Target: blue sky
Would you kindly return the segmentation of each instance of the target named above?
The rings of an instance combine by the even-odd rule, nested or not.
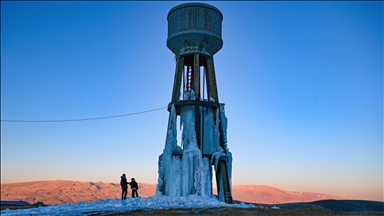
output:
[[[257,184],[274,186],[285,190],[318,192],[344,196],[383,198],[383,2],[216,2],[205,2],[219,8],[224,15],[222,36],[225,45],[214,57],[219,96],[221,102],[225,103],[228,122],[228,146],[233,155],[233,184]],[[99,117],[132,113],[166,107],[171,99],[175,66],[174,54],[166,47],[168,10],[182,2],[8,2],[1,1],[1,120],[49,120]],[[117,182],[122,172],[144,183],[157,183],[157,159],[164,147],[168,117],[166,109],[138,115],[91,121],[52,123],[1,123],[1,182],[13,182],[60,179],[87,181]]]

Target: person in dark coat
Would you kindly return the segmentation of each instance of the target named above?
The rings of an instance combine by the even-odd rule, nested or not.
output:
[[[131,178],[131,182],[129,182],[127,183],[131,186],[132,192],[132,198],[137,197],[138,197],[138,185],[134,178]]]
[[[127,196],[128,183],[126,177],[126,175],[124,174],[122,174],[120,183],[122,190],[122,200],[125,200]]]

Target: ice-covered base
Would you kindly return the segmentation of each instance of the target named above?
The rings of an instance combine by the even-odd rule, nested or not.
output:
[[[212,108],[204,107],[200,107],[200,120],[203,124],[200,128],[200,133],[204,141],[201,145],[197,143],[195,124],[195,106],[183,106],[180,111],[180,128],[182,131],[181,146],[177,146],[177,116],[175,107],[172,104],[169,120],[165,148],[159,158],[158,169],[159,176],[156,193],[160,195],[175,196],[185,196],[192,195],[211,196],[212,192],[212,164],[215,164],[214,169],[217,170],[217,165],[220,158],[226,158],[227,162],[228,181],[231,182],[232,156],[227,147],[227,136],[226,132],[227,126],[227,120],[224,110],[224,105],[220,105],[219,112],[216,112],[216,117],[214,117]],[[222,182],[222,176],[218,174],[219,200],[224,201],[224,194]],[[184,100],[194,100],[194,91],[184,93]],[[220,134],[219,125],[221,125],[222,132],[225,150],[220,146]],[[211,160],[203,156],[202,150],[205,155],[212,155]]]
[[[186,107],[182,109],[182,123],[184,123],[183,128],[183,138],[182,142],[184,150],[177,146],[175,124],[176,126],[176,115],[174,106],[172,106],[171,111],[167,135],[167,140],[165,148],[159,159],[159,175],[157,193],[170,196],[187,196],[193,194],[205,196],[210,196],[212,192],[211,183],[212,176],[211,175],[210,162],[207,158],[203,158],[200,150],[197,145],[196,136],[194,125],[192,120],[194,119],[193,112],[193,107]],[[175,151],[176,152],[180,153],[180,156],[174,156]],[[163,186],[165,189],[163,194],[161,191]]]
[[[7,216],[24,215],[89,215],[90,213],[123,212],[127,212],[136,210],[167,209],[176,208],[174,209],[193,208],[214,208],[225,207],[248,208],[256,208],[256,206],[242,203],[238,204],[228,204],[219,201],[215,198],[211,197],[205,197],[193,195],[183,197],[153,196],[146,198],[127,198],[127,200],[113,199],[101,200],[93,202],[80,202],[72,204],[51,205],[51,206],[28,209],[12,210],[7,209],[1,211],[1,215]]]

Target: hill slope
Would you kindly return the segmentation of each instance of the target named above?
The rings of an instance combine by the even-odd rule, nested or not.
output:
[[[285,191],[274,187],[257,185],[233,185],[232,188],[233,199],[242,201],[246,202],[266,204],[288,203],[297,202],[309,202],[318,200],[331,199],[341,200],[342,199],[347,199],[344,197],[342,197],[325,194],[310,192],[299,192]]]
[[[90,182],[71,181],[65,180],[53,180],[51,181],[36,181],[30,182],[8,183],[1,184],[1,200],[22,200],[32,204],[41,201],[46,204],[56,204],[94,201],[102,199],[112,199],[121,197],[121,192],[120,185],[116,183]],[[308,192],[293,192],[281,190],[270,186],[248,185],[232,185],[233,199],[245,202],[265,204],[287,203],[294,202],[308,202],[325,199],[336,199],[338,200],[346,198],[324,194]],[[139,196],[144,197],[155,195],[156,185],[152,184],[139,183]]]
[[[9,183],[1,184],[1,200],[22,200],[31,203],[41,201],[46,204],[56,204],[80,202],[86,202],[104,199],[112,199],[121,197],[121,192],[120,185],[117,183],[89,182],[72,181],[62,180],[55,180],[51,181],[35,181],[31,182]],[[156,185],[152,184],[143,184],[139,183],[139,196],[146,197],[154,195],[155,191]]]

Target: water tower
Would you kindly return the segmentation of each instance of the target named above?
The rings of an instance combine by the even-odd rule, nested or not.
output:
[[[167,17],[168,23],[168,32],[167,47],[175,54],[176,66],[171,101],[168,106],[169,118],[166,141],[164,151],[159,157],[159,175],[157,187],[157,193],[169,196],[185,196],[193,194],[208,196],[212,196],[212,186],[213,172],[215,173],[218,199],[232,204],[231,183],[232,156],[227,146],[227,120],[224,110],[224,104],[219,101],[213,57],[223,46],[222,33],[222,25],[223,15],[217,8],[207,4],[199,3],[188,3],[176,6],[170,10]],[[182,132],[179,146],[177,140],[177,131],[178,125]]]

